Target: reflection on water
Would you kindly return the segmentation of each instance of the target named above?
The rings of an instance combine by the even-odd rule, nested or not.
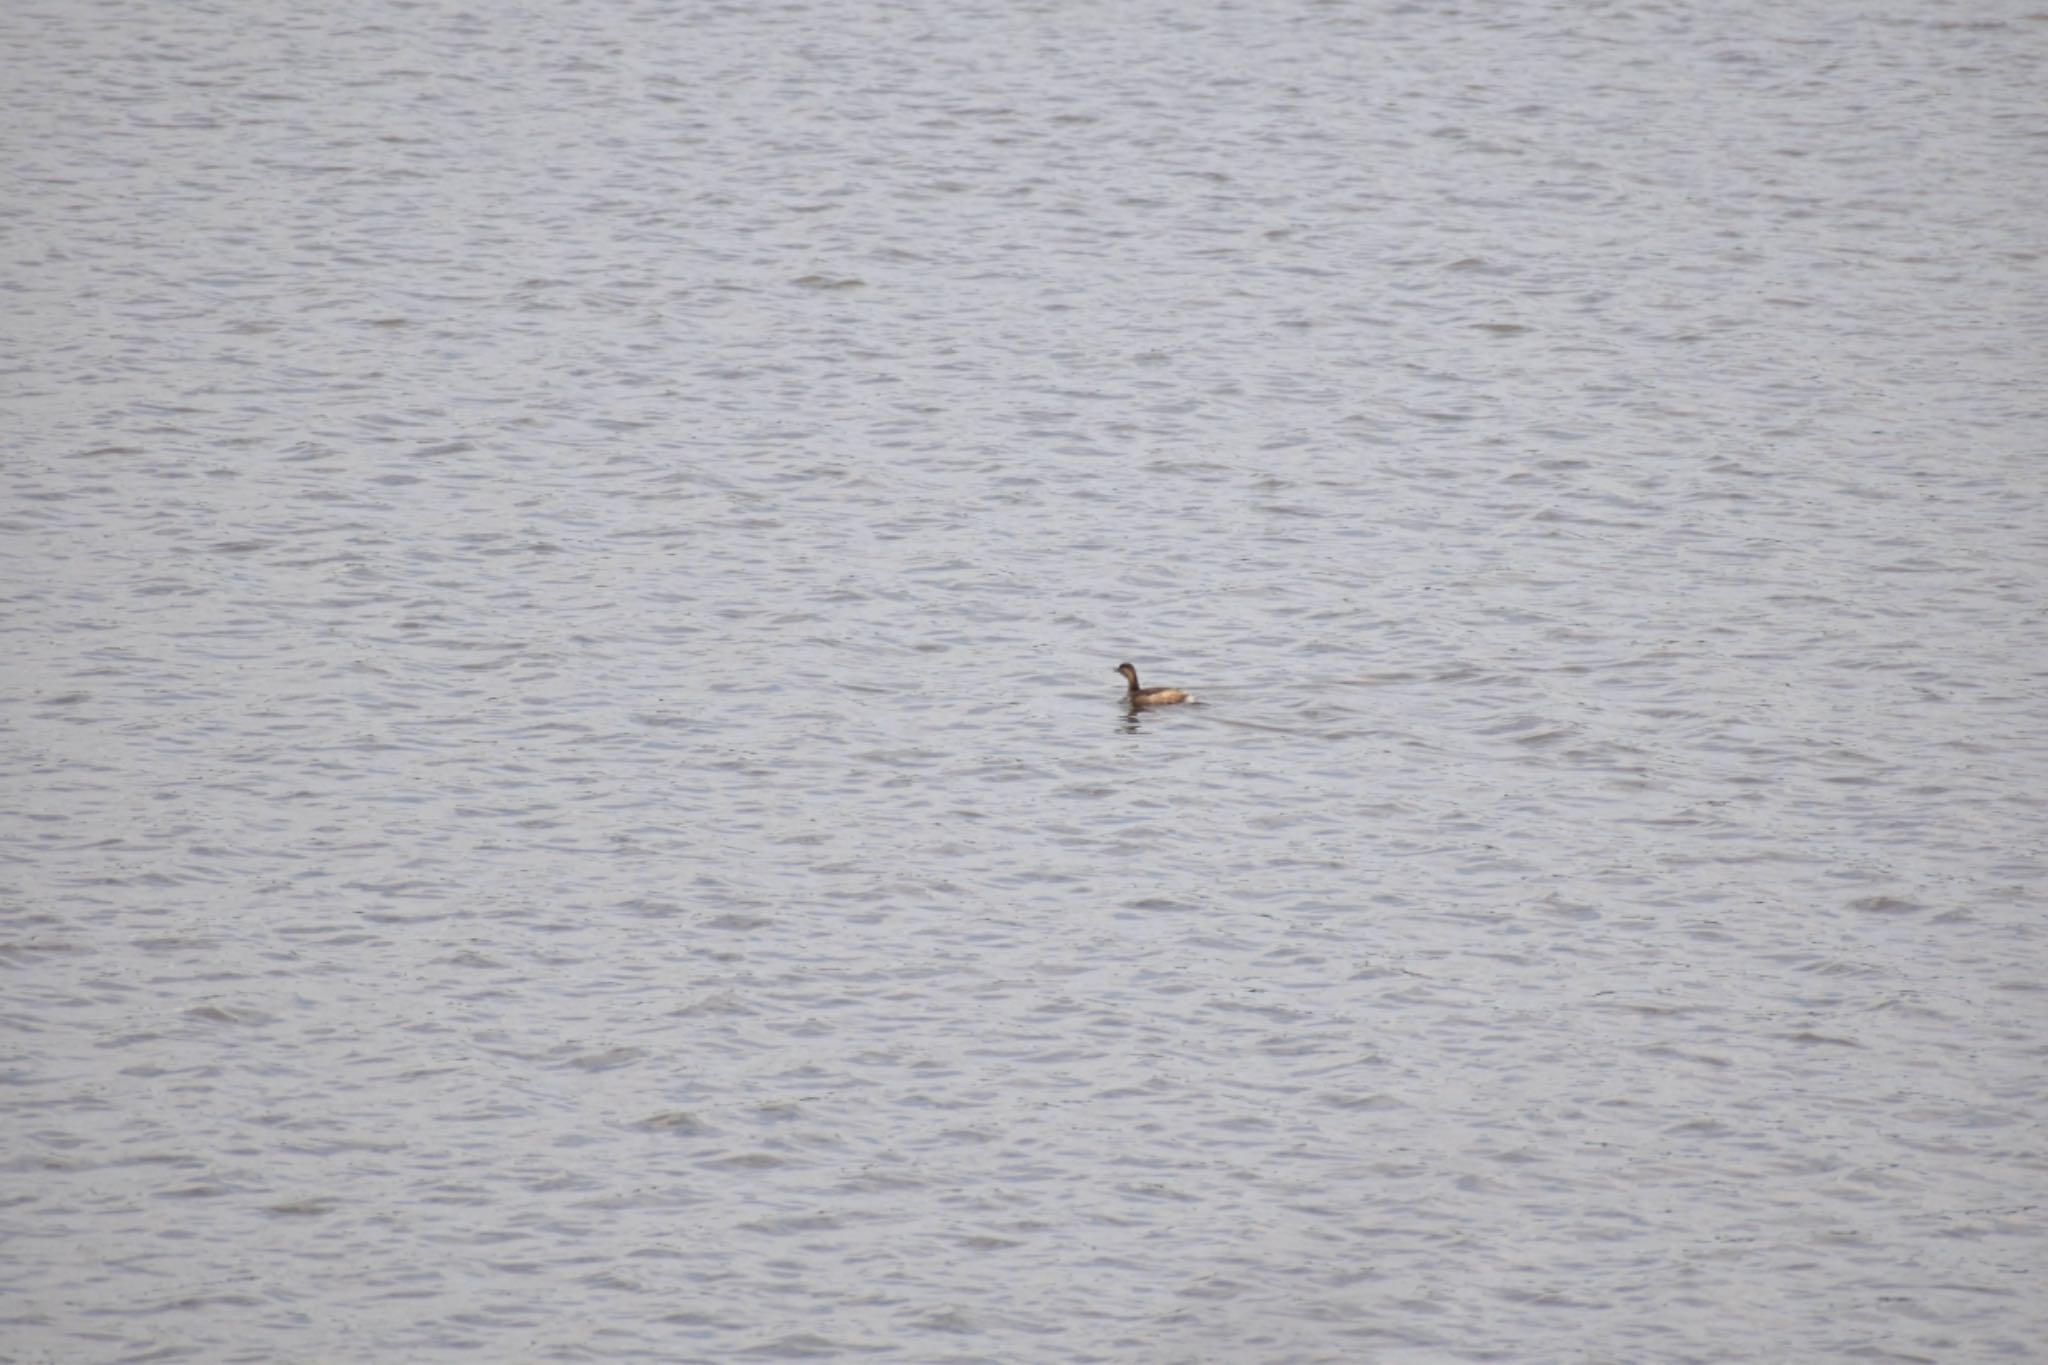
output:
[[[1596,10],[1521,0],[1472,15],[1362,5],[440,9],[72,8],[31,2],[0,15],[10,120],[8,574],[0,938],[15,1045],[0,1078],[8,1351],[25,1359],[1376,1360],[2026,1359],[2047,1336],[2038,1163],[2013,1135],[2040,1123],[2044,743],[2037,178],[2013,174],[2038,123],[2039,24],[2024,8]],[[1105,667],[1128,648],[1201,701],[1132,711]]]
[[[1187,715],[1204,704],[1198,701],[1192,701],[1167,708],[1137,703],[1121,702],[1120,707],[1123,714],[1122,727],[1127,733],[1136,733],[1146,722],[1164,719],[1157,714],[1163,710],[1175,715]]]

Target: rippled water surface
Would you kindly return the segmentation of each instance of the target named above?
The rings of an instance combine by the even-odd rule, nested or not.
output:
[[[933,1362],[2018,1361],[2048,1341],[2048,291],[2048,15],[2035,0],[1616,4],[1184,3],[309,5],[19,2],[2,9],[0,620],[0,1358],[24,1361],[872,1359]],[[1125,658],[1196,705],[1129,714],[1111,669]]]

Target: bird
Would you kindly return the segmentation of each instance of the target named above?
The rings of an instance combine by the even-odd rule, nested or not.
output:
[[[1136,669],[1131,663],[1126,662],[1117,666],[1116,671],[1128,680],[1127,700],[1131,706],[1145,706],[1181,703],[1194,701],[1192,694],[1179,689],[1167,687],[1144,688],[1140,686]]]

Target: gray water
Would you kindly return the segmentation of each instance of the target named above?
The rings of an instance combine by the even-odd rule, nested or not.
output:
[[[2048,291],[2048,15],[2035,0],[1618,4],[1181,3],[312,5],[17,2],[0,11],[3,703],[0,707],[0,1356],[10,1361],[1979,1361],[2040,1359],[2048,1331]],[[1125,658],[1198,703],[1131,715],[1111,669]]]

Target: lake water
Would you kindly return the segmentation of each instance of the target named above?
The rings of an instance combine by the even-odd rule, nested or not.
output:
[[[0,11],[3,681],[0,691],[0,1357],[10,1361],[1820,1362],[2038,1360],[2048,1327],[2048,14],[2039,3],[1181,3],[308,5],[17,2]],[[1124,659],[1198,703],[1132,715],[1112,669]]]

